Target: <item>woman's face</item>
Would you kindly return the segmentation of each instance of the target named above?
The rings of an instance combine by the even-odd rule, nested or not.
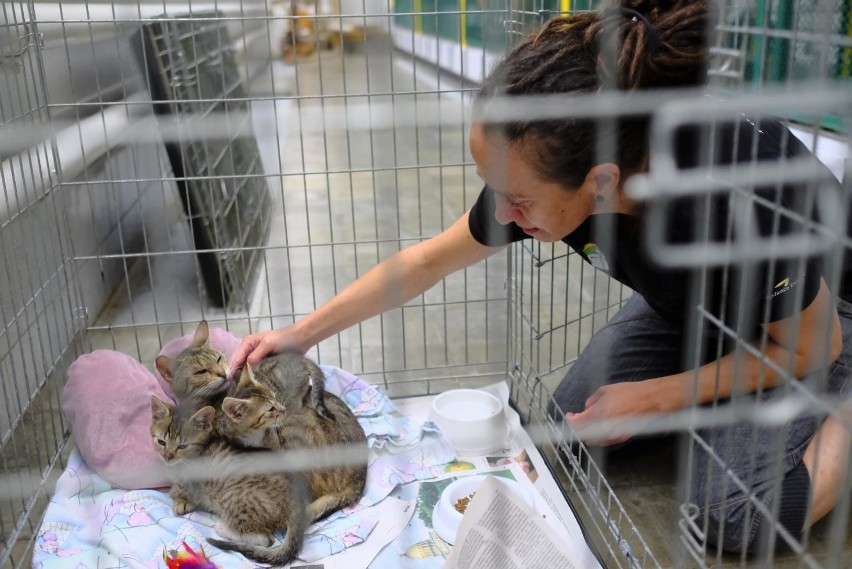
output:
[[[494,192],[496,204],[495,218],[501,224],[515,223],[529,235],[542,242],[556,242],[571,233],[593,213],[596,205],[593,184],[585,183],[578,189],[566,189],[558,184],[541,180],[529,159],[524,155],[532,150],[521,144],[510,144],[497,134],[487,135],[481,125],[474,123],[470,133],[470,150],[477,167],[477,173]]]

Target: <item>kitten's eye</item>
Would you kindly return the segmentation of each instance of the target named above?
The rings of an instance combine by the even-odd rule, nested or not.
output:
[[[202,369],[195,372],[195,375],[203,375],[208,373],[208,370],[206,369]]]
[[[166,446],[166,444],[164,440],[162,439],[157,439],[157,443],[161,446]]]
[[[181,450],[185,449],[188,445],[186,444],[181,444],[176,447],[176,450]]]
[[[217,364],[220,364],[222,362],[223,358],[222,356],[219,356],[217,360]]]

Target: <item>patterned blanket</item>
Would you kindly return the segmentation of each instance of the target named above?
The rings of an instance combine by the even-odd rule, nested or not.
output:
[[[112,486],[85,464],[78,452],[73,450],[66,469],[59,479],[36,539],[33,566],[38,569],[63,568],[143,567],[152,568],[164,567],[163,553],[179,549],[184,541],[194,549],[202,546],[209,559],[222,569],[255,567],[241,555],[218,550],[206,542],[206,537],[215,536],[215,516],[201,511],[181,516],[174,515],[169,494],[153,489],[125,491]],[[359,504],[334,514],[309,529],[299,558],[306,563],[319,560],[365,540],[378,522],[376,505],[401,484],[434,478],[443,471],[439,466],[452,461],[456,455],[436,426],[430,422],[417,424],[396,410],[393,403],[381,390],[338,368],[322,366],[326,376],[326,389],[342,398],[352,409],[367,434],[370,447],[367,487]]]

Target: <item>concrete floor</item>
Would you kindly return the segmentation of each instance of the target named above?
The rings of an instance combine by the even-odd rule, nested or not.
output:
[[[274,61],[270,74],[257,78],[251,90],[254,96],[293,94],[301,99],[254,103],[255,124],[267,173],[282,173],[271,181],[274,197],[272,232],[256,297],[250,308],[236,313],[208,307],[190,266],[158,258],[151,265],[157,279],[134,279],[135,295],[118,294],[96,324],[113,327],[90,334],[91,347],[120,349],[149,364],[165,340],[190,331],[201,316],[240,335],[288,323],[309,312],[383,258],[448,226],[471,205],[481,187],[466,150],[467,124],[446,121],[439,126],[429,121],[387,129],[342,129],[335,111],[350,107],[355,118],[363,119],[364,103],[401,113],[440,107],[449,117],[463,109],[462,85],[429,65],[407,59],[381,39],[341,52],[322,52],[293,66]],[[561,255],[534,249],[518,273],[518,257],[513,257],[515,286],[515,318],[507,314],[506,276],[509,257],[504,254],[452,277],[405,308],[357,326],[324,343],[310,354],[322,363],[337,365],[387,385],[395,395],[439,390],[455,384],[473,385],[504,377],[508,359],[519,358],[538,370],[551,390],[590,333],[604,322],[625,293],[566,259],[555,261],[542,271],[529,269],[531,255]],[[661,567],[696,565],[684,554],[677,528],[677,446],[654,444],[640,453],[598,458],[606,479],[623,506],[623,513],[603,494],[586,500],[606,498],[611,512],[618,512],[618,524],[628,527],[630,519]],[[826,558],[831,527],[825,522],[814,529],[808,546],[816,561],[827,566],[848,567],[852,543],[847,533],[844,560]],[[156,304],[159,314],[173,314],[178,306],[185,325],[163,325],[140,316]],[[765,564],[709,551],[707,564],[728,567]],[[806,567],[795,553],[781,551],[770,565],[777,567]],[[547,269],[558,279],[553,292],[537,302],[528,300],[539,284],[551,285]],[[535,345],[517,325],[552,331]],[[623,558],[611,560],[611,566],[626,566]],[[150,290],[149,283],[168,283],[160,289]],[[580,295],[562,294],[568,289],[585,291]],[[579,506],[581,518],[595,518]],[[574,474],[561,472],[566,485]]]

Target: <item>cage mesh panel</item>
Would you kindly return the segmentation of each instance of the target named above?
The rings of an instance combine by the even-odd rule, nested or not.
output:
[[[62,469],[62,452],[66,439],[65,426],[60,412],[57,391],[69,357],[74,353],[73,340],[80,324],[73,319],[75,292],[59,207],[59,187],[55,169],[54,148],[49,140],[27,150],[12,144],[0,151],[2,166],[0,201],[0,373],[3,404],[0,408],[0,469],[15,492],[14,497],[0,496],[0,560],[19,565],[26,562],[26,546],[46,505],[50,487],[36,483]],[[24,130],[49,124],[50,115],[44,86],[40,56],[42,44],[37,25],[26,5],[4,3],[0,13],[0,129]]]
[[[471,119],[465,112],[481,78],[502,53],[548,17],[601,7],[597,0],[415,0],[342,6],[343,14],[324,11],[323,3],[299,3],[295,16],[289,3],[242,2],[209,4],[168,4],[179,19],[163,18],[163,4],[128,2],[3,4],[0,26],[0,129],[15,133],[0,140],[3,174],[0,201],[0,432],[3,436],[0,478],[10,497],[0,493],[0,560],[5,568],[28,566],[54,477],[61,473],[68,435],[58,400],[68,362],[98,347],[119,350],[149,365],[165,341],[192,331],[201,317],[238,335],[288,325],[316,309],[382,259],[443,231],[471,205],[482,187],[466,144]],[[708,442],[688,421],[709,417],[699,405],[680,418],[671,486],[652,486],[641,474],[642,455],[618,466],[596,448],[570,443],[572,430],[548,415],[550,394],[595,332],[605,325],[632,293],[564,247],[529,240],[444,280],[403,307],[334,335],[308,353],[322,363],[343,367],[384,388],[394,398],[508,380],[513,404],[538,438],[555,474],[608,567],[779,566],[842,568],[849,554],[848,491],[838,511],[784,552],[752,558],[722,553],[707,544],[708,523],[685,498],[693,472],[690,460]],[[718,1],[721,33],[712,53],[711,76],[724,95],[761,104],[759,111],[797,119],[806,135],[824,125],[842,131],[849,105],[820,103],[845,92],[835,84],[803,87],[849,76],[849,2],[729,1]],[[719,172],[709,168],[704,181],[679,170],[639,187],[646,195],[665,201],[672,191],[708,191]],[[173,96],[164,104],[149,76],[139,73],[131,36],[144,30],[155,67]],[[196,243],[202,234],[218,268],[209,291]],[[717,322],[697,308],[692,318],[721,330],[745,349],[736,323]],[[772,88],[781,85],[799,96],[808,113],[795,113]],[[807,387],[791,388],[819,414],[830,408]],[[747,408],[746,421],[767,421],[772,416]],[[691,264],[701,264],[702,243],[693,243]],[[654,108],[663,119],[673,107],[662,99]],[[611,117],[614,109],[598,107],[594,116]],[[183,208],[187,191],[194,197],[189,215]],[[180,158],[170,162],[169,145],[179,148]],[[691,98],[697,118],[707,110]],[[687,179],[696,186],[670,187]],[[673,244],[658,242],[657,253]],[[166,104],[170,113],[153,115]]]
[[[196,247],[201,251],[213,249],[198,256],[209,298],[216,304],[234,309],[244,307],[250,302],[260,270],[261,256],[251,249],[265,243],[269,230],[271,197],[265,180],[250,118],[244,83],[234,61],[233,50],[223,13],[202,13],[178,14],[170,21],[156,20],[143,26],[136,49],[138,58],[146,68],[157,112],[167,116],[177,117],[186,126],[198,125],[210,114],[225,117],[226,137],[167,145],[173,171],[178,173],[178,183],[184,208],[192,222]]]

